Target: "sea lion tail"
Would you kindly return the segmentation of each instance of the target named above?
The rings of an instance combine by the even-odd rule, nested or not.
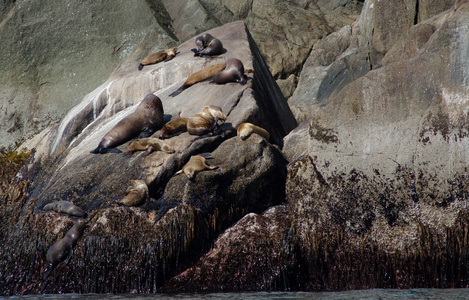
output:
[[[179,175],[179,174],[183,173],[183,169],[180,170],[175,173],[175,175]]]
[[[143,69],[144,65],[143,64],[139,64],[138,69],[140,71]]]

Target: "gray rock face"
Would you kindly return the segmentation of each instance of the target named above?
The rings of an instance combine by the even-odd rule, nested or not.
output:
[[[398,287],[413,286],[421,277],[435,276],[444,281],[441,286],[452,283],[442,275],[450,268],[461,268],[460,261],[445,261],[443,253],[458,251],[451,238],[462,227],[461,222],[466,213],[467,189],[469,182],[466,175],[468,163],[466,147],[468,141],[467,128],[467,42],[466,37],[469,12],[469,4],[463,4],[456,10],[448,10],[409,29],[400,40],[390,36],[388,41],[395,39],[394,46],[386,46],[385,40],[381,39],[384,52],[391,53],[383,67],[371,71],[337,91],[320,103],[313,105],[308,127],[308,151],[290,166],[287,182],[287,197],[296,231],[299,235],[301,248],[308,261],[311,283],[319,288],[341,289],[350,286],[376,286],[383,283]],[[357,277],[347,283],[339,283],[349,268],[357,267],[364,273],[377,275],[366,279]],[[426,269],[417,268],[419,258],[428,261],[442,260],[446,266],[436,274],[430,271],[435,265]],[[381,259],[388,261],[388,278],[379,275]],[[329,257],[331,263],[318,270],[317,258]],[[328,278],[327,268],[341,271]],[[367,257],[372,257],[366,267],[359,262]],[[284,143],[287,148],[294,143]],[[322,250],[317,247],[318,243],[323,245]]]
[[[141,47],[144,53],[155,49],[168,47],[176,43],[160,26],[145,1],[133,1],[132,6],[126,1],[114,1],[111,9],[108,4],[92,2],[59,1],[55,3],[48,1],[2,1],[0,24],[0,37],[2,41],[0,67],[0,100],[1,106],[0,120],[1,146],[10,146],[23,138],[27,139],[44,129],[57,124],[69,109],[76,104],[87,94],[105,81],[117,66],[132,53],[137,56]],[[158,20],[164,20],[164,10],[158,15]]]

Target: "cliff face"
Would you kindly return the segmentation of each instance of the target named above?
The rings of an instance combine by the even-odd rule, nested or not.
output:
[[[469,4],[462,1],[301,1],[136,1],[130,11],[124,2],[108,6],[94,3],[66,4],[74,7],[62,15],[62,4],[46,9],[35,2],[0,2],[0,35],[20,37],[21,44],[0,49],[13,58],[5,63],[5,103],[2,123],[11,141],[40,132],[22,146],[27,149],[35,147],[35,153],[9,185],[2,184],[0,219],[2,225],[0,266],[0,294],[75,292],[115,293],[164,291],[323,290],[370,288],[462,287],[469,285],[467,262],[468,137],[468,44]],[[193,116],[208,104],[220,106],[228,117],[222,128],[224,134],[201,138],[184,133],[166,141],[177,151],[173,154],[157,152],[145,157],[89,153],[118,121],[130,114],[148,92],[162,98],[165,119]],[[72,217],[41,209],[54,200],[70,200],[87,211],[91,225],[79,241],[69,265],[60,264],[47,281],[42,280],[46,249],[63,236],[73,223]],[[173,98],[168,96],[193,72],[233,57],[241,59],[249,72],[247,84],[216,85],[207,81],[196,84]],[[53,22],[39,21],[25,11],[38,11],[63,25],[64,40],[75,38],[64,26],[73,27],[81,22],[65,22],[59,16],[86,22],[73,30],[81,43],[93,29],[93,52],[85,46],[70,66],[62,61],[71,53],[53,54],[54,36],[43,40],[42,33],[53,32]],[[193,57],[194,38],[204,30],[221,39],[226,51],[215,59]],[[132,178],[146,181],[151,198],[141,207],[127,208],[116,204]],[[201,172],[192,180],[176,173],[194,154],[212,152],[208,163],[219,168]],[[139,61],[150,52],[177,45],[179,53],[173,60],[136,70]],[[265,127],[271,135],[269,142],[255,134],[244,141],[235,136],[238,125],[247,121]],[[71,67],[83,73],[69,89],[72,79],[57,74]],[[32,117],[54,116],[48,121],[37,121]],[[25,109],[21,102],[45,110]],[[123,37],[127,27],[138,33]],[[109,20],[128,19],[118,26]],[[11,167],[2,173],[13,177]],[[116,45],[114,55],[105,52]],[[118,148],[126,151],[129,142]]]

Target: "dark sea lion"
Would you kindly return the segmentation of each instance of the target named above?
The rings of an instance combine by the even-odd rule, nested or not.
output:
[[[44,274],[43,279],[46,280],[50,274],[53,269],[59,264],[64,261],[67,265],[73,253],[73,249],[75,246],[78,240],[82,235],[85,228],[90,226],[90,224],[87,220],[83,219],[78,219],[72,227],[66,234],[63,238],[58,241],[49,248],[46,255],[46,265]]]
[[[249,137],[252,133],[255,133],[261,136],[268,141],[270,137],[270,135],[268,131],[263,128],[262,128],[251,123],[243,123],[238,126],[237,133],[237,135],[243,140],[244,140]]]
[[[70,201],[66,201],[60,200],[62,201],[58,201],[51,203],[48,204],[43,207],[43,210],[47,211],[51,210],[55,211],[59,213],[63,213],[82,218],[86,216],[86,212],[82,209],[71,202]]]
[[[179,87],[176,91],[172,92],[169,96],[173,97],[177,95],[189,87],[199,82],[212,78],[223,69],[224,65],[222,62],[221,64],[217,64],[211,65],[205,68],[190,75],[187,79],[182,86]]]
[[[146,156],[150,154],[155,151],[162,151],[168,153],[173,153],[176,151],[172,147],[167,144],[159,139],[154,137],[148,137],[146,138],[142,138],[134,140],[128,147],[128,151],[123,154],[126,155],[130,155],[136,151],[142,151],[147,150],[140,156]]]
[[[200,113],[195,115],[188,120],[187,125],[187,132],[192,135],[196,135],[200,136],[208,134],[211,135],[215,134],[220,130],[219,125],[223,124],[227,117],[223,112],[221,108],[213,105],[209,105],[204,107]],[[218,124],[218,121],[221,121],[221,124]]]
[[[192,49],[190,50],[194,52],[194,56],[211,56],[218,55],[223,53],[223,46],[220,40],[207,33],[197,37],[195,41],[196,45],[197,45],[197,49]]]
[[[185,173],[189,179],[190,180],[194,179],[195,174],[201,171],[206,170],[212,170],[218,168],[217,166],[211,166],[207,164],[206,163],[206,158],[212,158],[211,154],[206,153],[208,154],[195,155],[190,157],[189,161],[185,164],[183,168],[174,174],[177,175],[183,173]]]
[[[162,61],[168,61],[175,57],[175,56],[177,52],[177,47],[171,49],[161,50],[155,53],[149,55],[142,60],[138,67],[138,70],[142,70],[144,66],[158,63]]]
[[[214,80],[217,84],[224,84],[230,82],[237,82],[243,85],[246,83],[246,77],[244,73],[244,66],[242,62],[238,59],[234,58],[230,58],[225,62],[224,66],[220,72],[215,75]]]
[[[104,136],[96,149],[89,152],[94,153],[99,153],[103,154],[108,152],[121,153],[116,147],[135,138],[142,138],[151,136],[156,131],[160,129],[163,124],[164,116],[162,103],[160,99],[153,94],[147,94],[135,111],[120,121]]]
[[[142,205],[144,201],[149,199],[149,192],[147,184],[144,181],[140,180],[131,180],[132,188],[125,191],[126,196],[117,202],[120,204],[122,204],[126,206],[137,206]]]
[[[169,138],[183,132],[187,132],[187,123],[189,119],[190,118],[179,117],[172,120],[167,123],[161,128],[159,138],[162,139]]]

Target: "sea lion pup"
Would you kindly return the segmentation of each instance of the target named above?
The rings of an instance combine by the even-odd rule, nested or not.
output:
[[[240,124],[237,130],[237,135],[243,140],[247,139],[252,133],[255,133],[259,135],[268,141],[270,137],[270,135],[268,131],[263,128],[262,128],[251,123],[244,123]]]
[[[243,85],[246,83],[246,77],[244,73],[244,66],[242,62],[238,59],[234,58],[229,58],[225,63],[223,68],[220,72],[216,74],[214,78],[214,82],[218,84],[224,84],[230,82],[237,82]]]
[[[73,204],[72,202],[68,201],[60,200],[62,201],[58,201],[51,203],[48,204],[43,207],[43,210],[47,211],[51,210],[55,211],[59,213],[63,213],[78,217],[83,218],[87,215],[85,211],[79,207]]]
[[[177,47],[171,49],[161,50],[155,53],[149,55],[145,57],[139,65],[137,70],[142,70],[144,66],[158,63],[162,61],[168,61],[175,57],[175,56],[177,52]]]
[[[194,56],[211,56],[218,55],[223,53],[223,46],[220,40],[207,33],[197,37],[195,41],[196,45],[197,45],[197,49],[192,49],[190,50],[194,52]]]
[[[218,166],[211,166],[207,164],[206,163],[206,158],[213,158],[210,153],[206,153],[202,154],[196,155],[190,157],[189,161],[185,164],[183,168],[174,174],[177,175],[183,173],[185,173],[189,179],[190,180],[194,179],[195,174],[199,172],[207,169],[212,170],[218,168]]]
[[[171,120],[167,123],[161,128],[159,138],[162,139],[169,138],[171,137],[187,131],[187,123],[189,119],[190,118],[179,117],[172,120]]]
[[[190,75],[184,83],[184,84],[179,87],[176,91],[172,92],[169,96],[173,97],[177,95],[189,87],[199,82],[205,81],[206,80],[212,78],[223,69],[224,65],[223,63],[219,63],[221,64],[217,64],[211,65],[205,68]]]
[[[163,124],[164,118],[163,106],[161,100],[153,94],[147,94],[138,106],[135,111],[120,121],[104,136],[96,149],[89,152],[94,153],[100,153],[102,154],[111,152],[116,153],[121,153],[121,150],[114,148],[135,138],[142,138],[151,136],[156,131],[160,129]]]
[[[140,156],[146,156],[150,154],[155,151],[162,151],[168,153],[173,153],[176,151],[172,147],[167,144],[159,139],[154,137],[149,137],[145,138],[135,139],[128,147],[128,151],[123,154],[129,156],[136,151],[140,151],[147,150]]]
[[[225,121],[227,117],[223,112],[221,108],[217,106],[209,105],[204,107],[200,113],[195,115],[188,120],[187,125],[187,132],[192,135],[196,135],[200,136],[208,134],[209,135],[217,134],[221,126]],[[221,121],[221,124],[218,124],[218,121]]]
[[[50,247],[47,252],[46,257],[46,262],[45,271],[43,279],[46,280],[54,268],[64,260],[67,265],[73,253],[73,249],[75,246],[78,240],[82,235],[85,228],[90,226],[90,224],[87,220],[83,219],[78,219],[69,231],[65,235],[65,236]]]
[[[144,201],[148,200],[149,198],[149,192],[147,184],[144,181],[140,180],[131,180],[132,188],[125,191],[126,196],[121,199],[117,202],[126,206],[138,206],[144,203]]]

